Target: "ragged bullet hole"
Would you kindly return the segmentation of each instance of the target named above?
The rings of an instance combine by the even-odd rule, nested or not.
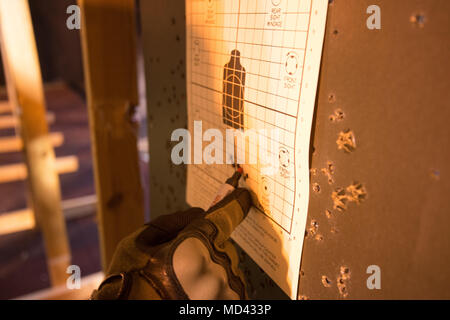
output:
[[[336,210],[342,211],[346,210],[347,206],[346,205],[347,201],[347,197],[343,188],[338,188],[333,192],[332,193],[332,197],[331,195],[333,202],[333,209],[338,209]]]
[[[305,274],[303,270],[300,270],[300,275],[302,276],[306,275]]]
[[[311,220],[309,230],[308,228],[307,235],[315,236],[313,235],[315,235],[317,231],[319,226],[317,221],[315,220]]]
[[[342,297],[346,298],[348,295],[347,290],[345,285],[343,285],[339,287],[339,291]]]
[[[330,210],[326,209],[325,212],[326,217],[329,219],[333,218],[332,217],[332,214]]]
[[[336,109],[335,112],[336,118],[339,122],[339,120],[343,120],[345,115],[344,116],[344,112],[340,109]]]
[[[327,161],[327,163],[328,171],[332,174],[334,174],[334,166],[332,162],[331,161]]]
[[[340,268],[340,272],[342,276],[347,275],[349,275],[350,271],[348,267],[344,266],[341,266]]]
[[[366,199],[367,193],[364,187],[361,183],[357,182],[355,182],[346,188],[346,191],[348,195],[348,200],[354,202],[358,204]]]
[[[319,184],[317,183],[313,183],[313,184],[312,188],[314,192],[319,193],[320,193],[321,189]]]
[[[322,283],[324,287],[331,287],[331,281],[327,276],[323,275],[321,279]]]
[[[341,266],[340,269],[340,275],[337,279],[337,287],[341,296],[344,298],[348,297],[347,283],[350,278],[350,272],[349,268],[345,266]]]
[[[355,150],[356,146],[356,142],[354,132],[349,129],[340,132],[336,141],[339,150],[343,150],[348,153],[349,153]]]
[[[334,167],[331,161],[328,161],[326,167],[321,169],[321,172],[325,175],[327,176],[328,182],[329,184],[333,184],[334,182],[334,180],[332,176],[334,173]]]
[[[343,111],[340,109],[336,109],[333,114],[329,116],[329,120],[332,122],[335,122],[343,120],[345,116]]]
[[[415,24],[421,28],[424,27],[425,21],[425,16],[422,14],[415,14],[410,17],[410,22]]]
[[[318,233],[315,237],[315,240],[319,241],[323,241],[323,236],[319,234]]]
[[[338,31],[336,28],[333,32],[333,35],[336,36],[338,35]]]
[[[362,184],[358,182],[354,182],[346,188],[338,188],[333,192],[331,196],[333,201],[333,209],[338,209],[336,210],[342,211],[346,210],[348,202],[354,202],[359,204],[366,199],[367,195],[366,189]]]
[[[430,172],[430,177],[435,180],[440,180],[440,171],[436,169],[431,169]]]
[[[311,175],[316,175],[317,173],[317,169],[315,168],[311,168],[310,171]]]
[[[331,227],[330,232],[333,234],[337,234],[338,232],[338,231],[335,227]]]
[[[329,94],[328,99],[328,100],[330,103],[334,103],[336,100],[336,98],[334,94],[333,93]]]

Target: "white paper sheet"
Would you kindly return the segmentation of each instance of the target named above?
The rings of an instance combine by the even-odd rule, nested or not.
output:
[[[309,145],[325,26],[328,0],[186,0],[187,40],[187,73],[188,129],[196,143],[194,160],[197,164],[188,165],[187,190],[187,200],[190,205],[208,208],[218,188],[235,170],[231,164],[203,164],[201,152],[209,142],[201,142],[201,133],[210,128],[220,129],[225,139],[225,128],[250,129],[265,129],[279,131],[279,136],[269,136],[277,140],[279,165],[276,171],[271,173],[264,172],[258,156],[256,164],[242,164],[247,179],[241,179],[241,185],[250,189],[256,205],[242,224],[235,230],[232,237],[293,300],[297,298],[298,279],[309,197]],[[202,126],[194,139],[194,121],[202,121]],[[244,154],[255,153],[252,148],[246,147]],[[227,158],[226,145],[221,149]]]

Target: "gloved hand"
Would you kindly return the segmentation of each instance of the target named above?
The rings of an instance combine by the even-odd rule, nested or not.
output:
[[[251,205],[250,193],[245,189],[238,188],[206,212],[199,208],[192,208],[187,211],[161,216],[138,230],[120,242],[116,250],[106,277],[98,289],[93,292],[91,299],[247,299],[243,273],[238,269],[238,256],[235,248],[229,239],[232,232],[246,216]]]

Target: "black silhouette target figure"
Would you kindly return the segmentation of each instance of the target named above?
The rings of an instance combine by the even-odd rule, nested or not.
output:
[[[235,49],[231,51],[231,56],[229,62],[224,66],[223,83],[223,123],[236,129],[243,129],[244,125],[243,108],[244,91],[245,81],[245,69],[240,62],[240,52]]]

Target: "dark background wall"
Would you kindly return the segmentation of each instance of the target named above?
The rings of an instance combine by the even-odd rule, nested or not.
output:
[[[84,92],[82,60],[79,30],[69,30],[66,26],[66,21],[69,16],[66,12],[67,7],[73,4],[76,4],[76,0],[29,0],[30,9],[32,17],[38,51],[41,67],[42,75],[45,82],[59,80],[63,80],[73,88],[79,92]],[[5,82],[3,72],[3,68],[1,65],[0,80],[0,84],[4,86]]]

